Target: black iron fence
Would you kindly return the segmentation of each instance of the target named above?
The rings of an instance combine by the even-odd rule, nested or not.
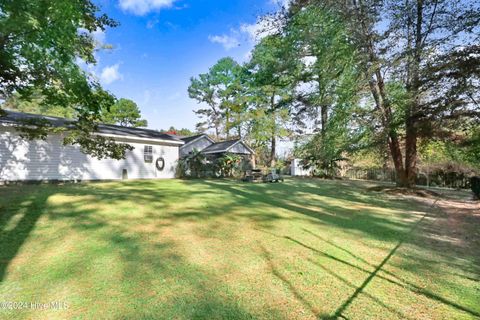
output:
[[[470,178],[473,174],[461,172],[440,170],[421,170],[417,173],[416,184],[420,186],[438,187],[468,189],[470,188]],[[369,180],[375,181],[396,182],[396,173],[394,169],[388,168],[352,168],[343,172],[342,176],[350,179]]]

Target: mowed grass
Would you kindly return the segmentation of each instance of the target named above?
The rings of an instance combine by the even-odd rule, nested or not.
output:
[[[449,218],[433,206],[368,191],[363,184],[343,182],[292,179],[280,184],[250,184],[225,180],[199,181],[136,181],[66,185],[37,185],[0,187],[0,301],[48,303],[54,301],[68,303],[65,310],[46,309],[0,310],[0,319],[319,319],[335,318],[358,319],[468,319],[480,317],[479,249],[457,241],[453,237],[478,237],[479,225],[466,224],[464,234],[451,235],[438,223]]]

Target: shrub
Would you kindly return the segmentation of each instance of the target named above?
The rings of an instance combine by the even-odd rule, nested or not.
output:
[[[189,155],[184,158],[179,160],[177,168],[177,177],[182,178],[200,178],[204,173],[207,163],[205,156],[198,150],[194,149]]]
[[[242,160],[242,157],[238,155],[227,153],[221,157],[216,160],[216,165],[217,169],[222,177],[229,177],[234,176],[236,172],[240,169]]]
[[[472,177],[470,181],[471,185],[471,188],[476,198],[480,200],[480,176],[474,176],[476,177]]]

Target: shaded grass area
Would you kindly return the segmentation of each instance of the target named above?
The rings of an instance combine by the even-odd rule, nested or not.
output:
[[[249,184],[224,180],[190,181],[171,180],[167,181],[137,181],[72,185],[12,186],[0,188],[0,301],[41,302],[61,301],[69,304],[66,310],[0,310],[0,316],[16,319],[63,319],[67,318],[138,319],[163,318],[190,319],[324,319],[335,318],[358,319],[467,319],[480,317],[479,250],[471,240],[478,240],[479,219],[469,220],[462,235],[453,235],[440,223],[449,217],[430,202],[421,203],[369,191],[364,184],[338,181],[289,180],[281,184]]]

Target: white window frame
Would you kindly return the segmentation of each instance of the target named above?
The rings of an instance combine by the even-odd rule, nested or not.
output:
[[[153,146],[149,145],[145,145],[144,148],[144,162],[147,163],[152,163],[153,161]]]

